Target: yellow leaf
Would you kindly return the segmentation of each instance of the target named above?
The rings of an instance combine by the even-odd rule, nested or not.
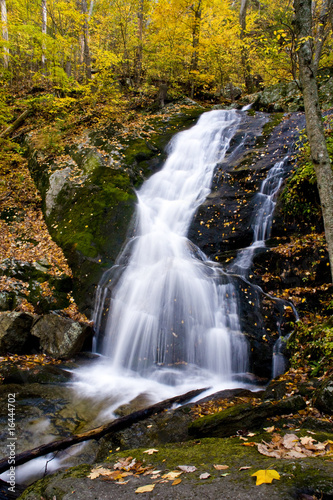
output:
[[[173,480],[177,478],[178,476],[182,474],[182,472],[176,471],[172,471],[168,473],[163,475],[162,478],[164,479]]]
[[[154,489],[155,485],[156,484],[150,484],[143,486],[136,489],[135,492],[136,493],[141,493],[150,492]]]
[[[172,483],[172,486],[180,484],[182,481],[180,478],[175,479]]]
[[[256,476],[256,485],[259,485],[265,483],[272,483],[273,479],[280,479],[280,475],[279,474],[276,470],[269,469],[267,470],[259,470],[256,472],[252,474],[252,476]]]

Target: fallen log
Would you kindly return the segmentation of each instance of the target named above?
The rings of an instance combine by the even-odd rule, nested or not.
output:
[[[2,132],[0,134],[0,138],[5,138],[14,132],[24,121],[30,113],[32,111],[29,109],[27,110],[25,110],[9,127]]]
[[[157,414],[177,404],[181,404],[192,399],[208,389],[204,388],[191,391],[185,394],[168,399],[132,413],[86,432],[70,436],[63,439],[54,441],[23,452],[15,456],[15,466],[21,465],[31,460],[48,454],[66,449],[71,446],[87,440],[98,439],[107,434],[119,431],[129,427],[135,423],[144,420],[152,415]],[[0,460],[0,474],[8,470],[11,463],[13,466],[12,457],[6,457]],[[7,442],[10,443],[10,437]]]

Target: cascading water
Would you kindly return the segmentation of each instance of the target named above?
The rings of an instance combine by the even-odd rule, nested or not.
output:
[[[276,203],[276,198],[286,173],[286,164],[289,157],[285,157],[282,161],[276,162],[269,171],[266,179],[262,182],[260,192],[256,195],[254,200],[256,209],[252,224],[253,232],[253,240],[250,246],[241,250],[232,264],[231,271],[236,272],[241,275],[246,276],[252,264],[253,256],[257,249],[261,248],[265,248],[265,241],[270,235],[272,223],[272,219]]]
[[[137,218],[135,234],[126,246],[113,269],[105,275],[99,290],[95,318],[95,324],[98,330],[97,349],[110,358],[116,370],[127,369],[155,378],[163,374],[161,380],[171,380],[160,367],[181,366],[183,371],[192,367],[207,370],[225,379],[230,379],[233,374],[247,371],[247,343],[240,331],[235,294],[231,280],[193,244],[185,237],[196,210],[209,194],[212,177],[217,162],[222,160],[241,119],[242,112],[215,110],[204,114],[195,126],[176,135],[169,148],[169,156],[163,169],[145,182],[138,194]],[[108,306],[109,310],[106,321],[103,325],[103,310]]]

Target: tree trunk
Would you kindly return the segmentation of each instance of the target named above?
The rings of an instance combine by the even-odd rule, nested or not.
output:
[[[191,60],[190,73],[193,72],[193,73],[198,71],[198,67],[199,55],[198,51],[200,36],[200,27],[202,11],[201,8],[201,0],[199,0],[198,5],[193,4],[192,9],[194,13],[194,18],[192,30],[192,55]],[[191,98],[194,99],[195,82],[195,78],[194,73],[192,77],[191,88]]]
[[[322,116],[319,104],[318,91],[316,79],[316,70],[314,58],[315,50],[312,35],[312,0],[294,0],[295,20],[295,25],[298,38],[298,46],[299,68],[300,80],[303,94],[306,119],[306,127],[311,153],[312,160],[314,165],[322,210],[326,238],[331,269],[332,281],[333,279],[333,174],[330,160],[327,148],[322,121]]]
[[[248,92],[252,92],[252,84],[251,71],[249,59],[248,51],[244,44],[241,49],[241,62],[244,74],[244,80],[246,88]],[[241,41],[245,40],[246,32],[246,19],[248,3],[248,0],[241,0],[241,3],[239,16],[240,28],[241,28],[240,35]]]
[[[9,65],[9,50],[7,46],[6,45],[6,41],[7,43],[9,39],[8,32],[7,12],[6,1],[6,0],[0,0],[1,7],[1,11],[2,33],[2,37],[5,44],[3,55],[3,65],[5,69],[7,69]]]
[[[91,60],[89,44],[89,16],[92,11],[92,7],[93,1],[91,5],[91,9],[88,14],[87,0],[80,0],[80,6],[81,12],[84,18],[82,29],[79,39],[80,51],[80,64],[82,64],[84,68],[85,79],[90,81],[91,77]]]
[[[138,43],[136,53],[134,73],[135,73],[135,79],[136,85],[139,85],[141,79],[142,73],[142,63],[143,41],[143,32],[144,10],[144,0],[139,0],[139,9],[137,14],[138,20]]]
[[[168,399],[146,408],[132,413],[126,416],[117,419],[112,422],[86,432],[48,443],[35,448],[31,450],[28,450],[16,455],[15,460],[15,465],[19,466],[35,458],[57,451],[63,450],[75,444],[92,439],[98,439],[107,434],[119,431],[129,427],[135,423],[143,420],[151,416],[162,412],[174,405],[182,404],[192,399],[203,392],[208,389],[197,389],[189,392],[185,394]],[[10,468],[10,456],[0,460],[0,474],[4,472]]]
[[[47,31],[47,0],[42,0],[42,31],[43,37],[46,37]],[[44,69],[46,63],[45,50],[45,45],[43,40],[42,49],[43,50],[42,57],[42,68]]]
[[[323,4],[322,4],[319,16],[319,20],[318,31],[316,38],[316,46],[314,56],[314,67],[316,74],[318,69],[318,68],[323,46],[327,38],[329,33],[328,26],[329,17],[333,10],[332,4],[332,0],[324,0]]]

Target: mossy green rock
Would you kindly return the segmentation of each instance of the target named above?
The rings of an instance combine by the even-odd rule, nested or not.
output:
[[[53,500],[54,496],[59,500],[68,500],[74,498],[78,500],[94,499],[99,500],[133,500],[138,497],[137,488],[149,484],[155,484],[152,492],[143,494],[143,498],[170,500],[189,500],[203,498],[214,500],[222,498],[228,500],[254,500],[252,499],[265,500],[269,498],[273,500],[295,500],[298,492],[306,490],[321,495],[333,493],[333,483],[331,473],[331,464],[320,457],[298,460],[277,460],[259,454],[256,448],[244,447],[238,437],[230,439],[204,439],[159,447],[158,452],[148,456],[145,448],[128,450],[111,455],[106,463],[96,464],[114,470],[113,466],[119,459],[131,456],[138,461],[142,462],[145,467],[149,464],[162,475],[170,471],[179,470],[178,465],[189,465],[197,467],[194,472],[184,473],[180,476],[181,482],[174,486],[172,480],[161,481],[161,476],[143,475],[126,476],[122,485],[114,481],[106,480],[101,476],[93,480],[87,477],[93,467],[84,465],[66,470],[40,480],[27,489],[19,499],[24,500]],[[253,475],[257,470],[275,469],[280,474],[280,480],[274,480],[272,484],[263,484],[257,487]],[[217,464],[229,466],[226,470],[217,470],[213,467]],[[202,473],[208,473],[208,479],[199,479]]]
[[[189,427],[189,435],[195,437],[223,437],[233,435],[240,431],[243,433],[260,428],[265,425],[269,425],[269,419],[278,415],[294,413],[305,408],[305,402],[301,396],[294,396],[287,399],[276,402],[268,401],[257,405],[247,404],[239,405],[230,408],[222,412],[200,418],[191,423]]]

